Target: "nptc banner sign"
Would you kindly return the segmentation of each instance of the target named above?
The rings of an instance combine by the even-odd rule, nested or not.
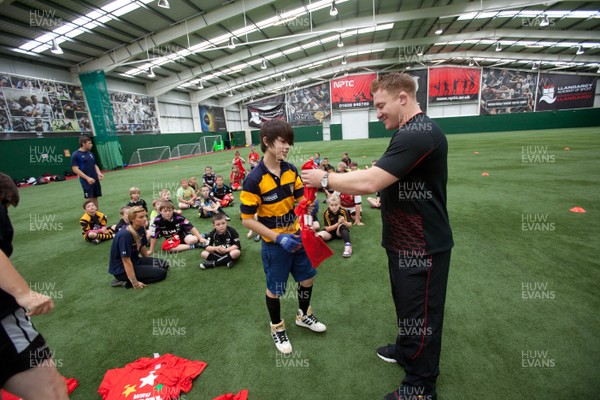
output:
[[[565,109],[582,108],[588,108],[593,107],[597,77],[593,76],[588,76],[546,73],[540,75],[538,90],[536,101],[536,111]]]
[[[267,99],[252,103],[247,105],[248,119],[248,123],[250,127],[260,128],[263,121],[277,119],[286,120],[285,99],[285,95],[278,95]]]
[[[202,105],[199,105],[200,118],[201,128],[202,132],[227,132],[227,127],[226,123],[224,110],[222,107]]]
[[[353,75],[340,78],[331,81],[331,86],[332,108],[341,110],[346,109],[351,109],[368,108],[373,106],[373,100],[370,89],[371,82],[376,79],[376,74],[366,74],[362,75]]]
[[[481,72],[479,68],[441,67],[443,68],[431,68],[429,71],[429,103],[442,102],[463,102],[476,100],[478,99],[480,79]]]

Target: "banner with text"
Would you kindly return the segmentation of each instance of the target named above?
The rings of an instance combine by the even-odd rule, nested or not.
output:
[[[430,68],[429,73],[429,103],[454,102],[465,102],[478,100],[481,71],[479,68],[442,67],[440,68]]]
[[[331,86],[332,108],[341,110],[348,109],[356,109],[373,107],[373,100],[370,89],[371,82],[376,79],[376,74],[366,74],[362,75],[353,75],[331,80]]]
[[[540,75],[536,103],[536,111],[582,108],[588,108],[593,107],[597,77],[593,76],[588,76],[544,73]]]

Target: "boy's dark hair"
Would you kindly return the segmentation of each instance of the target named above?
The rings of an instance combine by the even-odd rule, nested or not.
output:
[[[5,206],[9,205],[13,205],[15,207],[18,205],[20,198],[18,190],[16,185],[11,177],[3,173],[0,173],[0,203]]]
[[[79,137],[79,143],[80,147],[84,145],[86,143],[92,140],[91,139],[89,136],[84,136],[86,135]]]
[[[213,223],[221,220],[226,220],[226,215],[223,213],[217,213],[212,216],[212,221]]]
[[[85,200],[83,204],[83,208],[85,211],[86,206],[90,203],[94,203],[93,201],[88,199],[89,200]]]
[[[330,163],[326,169],[327,172],[331,172],[335,170],[334,169],[332,165]]]
[[[260,139],[261,151],[265,153],[268,146],[272,145],[278,137],[281,137],[285,142],[291,146],[294,144],[294,133],[290,124],[284,120],[273,119],[262,123],[260,130]],[[264,138],[266,138],[266,144],[265,142]]]
[[[175,208],[173,203],[172,202],[164,201],[160,203],[159,208],[159,212],[163,210],[164,209],[170,209],[174,210]]]

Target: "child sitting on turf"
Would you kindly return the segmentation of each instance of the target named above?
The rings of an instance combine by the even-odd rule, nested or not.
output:
[[[83,209],[86,211],[80,219],[80,224],[82,228],[82,233],[85,240],[98,245],[101,241],[111,240],[114,236],[114,232],[113,228],[107,226],[107,219],[105,215],[97,210],[95,203],[91,200],[86,200],[83,204]]]
[[[363,225],[365,224],[361,221],[362,213],[361,205],[362,201],[362,195],[353,195],[334,192],[334,194],[338,196],[340,200],[341,206],[347,211],[354,222],[355,225]]]
[[[135,187],[131,187],[129,190],[130,200],[127,204],[128,207],[141,206],[146,212],[148,211],[146,202],[142,199],[140,198],[141,192],[139,188]]]
[[[239,169],[239,170],[245,177],[246,172],[245,167],[244,169],[243,165],[246,161],[242,158],[239,151],[236,151],[234,157],[234,158],[232,161],[232,165],[237,165]]]
[[[159,200],[163,202],[167,202],[173,204],[174,208],[175,206],[171,198],[171,193],[168,189],[164,188],[166,189],[161,189],[159,192]],[[179,209],[175,209],[176,213],[180,214],[183,212]]]
[[[324,225],[324,230],[317,234],[325,241],[327,241],[340,236],[344,240],[345,246],[342,255],[344,257],[350,257],[352,254],[352,246],[350,240],[350,235],[349,230],[352,224],[348,212],[340,206],[340,198],[334,194],[329,198],[329,208],[323,213]]]
[[[244,176],[240,171],[238,166],[237,165],[233,165],[232,167],[232,171],[230,175],[230,181],[231,189],[234,191],[238,191],[242,189],[242,184],[244,177]]]
[[[223,176],[217,174],[215,184],[213,188],[213,195],[221,204],[223,208],[233,204],[233,198],[232,191],[230,187],[224,184]]]
[[[178,188],[177,193],[178,205],[180,209],[187,209],[193,207],[196,196],[193,188],[189,187],[188,180],[184,178],[181,181],[181,186]]]
[[[343,154],[343,158],[341,160],[346,166],[346,168],[350,168],[352,162],[349,156],[348,152],[344,152]]]
[[[121,219],[119,221],[115,226],[114,230],[115,234],[119,232],[119,230],[129,224],[129,222],[127,218],[127,216],[131,207],[127,206],[121,207],[120,214]]]
[[[196,200],[196,204],[198,209],[198,213],[200,218],[210,218],[217,213],[222,212],[220,209],[221,208],[220,203],[214,199],[210,190],[207,186],[203,186],[201,190],[201,194]]]
[[[187,219],[181,215],[174,213],[173,203],[161,202],[159,206],[159,214],[154,221],[155,228],[150,241],[149,253],[153,252],[157,241],[160,236],[165,238],[162,247],[163,251],[178,252],[203,247],[207,241]]]
[[[189,187],[191,187],[194,191],[195,195],[198,196],[200,195],[200,188],[198,184],[198,181],[196,177],[191,177],[190,179],[189,177],[188,183]]]
[[[347,171],[349,167],[343,162],[339,162],[341,163],[338,163],[336,172],[339,173],[343,173],[347,172]]]
[[[256,150],[254,145],[251,145],[249,156],[248,155],[249,160],[248,160],[252,171],[258,164],[260,160],[260,156]]]
[[[148,242],[149,242],[155,228],[154,223],[155,218],[158,216],[159,212],[158,208],[162,200],[158,199],[153,199],[152,202],[152,210],[149,215],[148,220],[148,224],[149,226],[146,232],[146,234]]]
[[[215,183],[216,176],[213,171],[211,166],[206,166],[205,168],[205,172],[203,176],[203,185],[207,186],[212,190],[213,187]]]
[[[228,225],[224,214],[215,214],[212,218],[214,228],[207,236],[208,243],[201,255],[204,260],[200,265],[200,269],[207,269],[225,265],[229,268],[233,268],[234,260],[239,258],[241,254],[241,244],[238,233],[234,228]]]

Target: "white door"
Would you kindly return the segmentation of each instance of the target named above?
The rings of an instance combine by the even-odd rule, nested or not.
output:
[[[341,112],[342,128],[343,140],[352,139],[368,139],[368,124],[369,118],[368,109],[363,110],[350,110]]]

